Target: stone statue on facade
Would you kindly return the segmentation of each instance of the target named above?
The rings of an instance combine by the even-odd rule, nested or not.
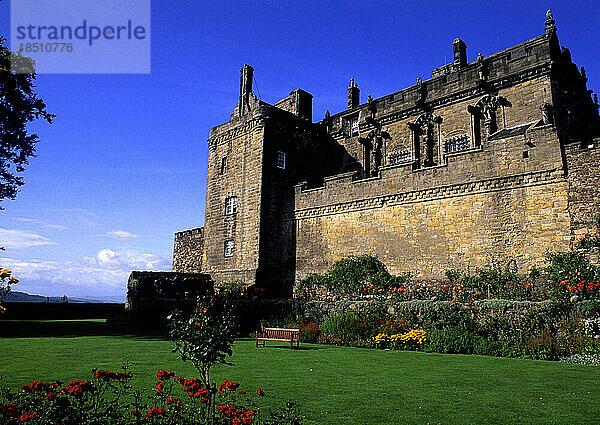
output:
[[[509,107],[513,105],[505,97],[488,94],[479,99],[475,105],[468,110],[472,113],[476,112],[482,117],[486,128],[488,136],[496,132],[498,128],[496,112],[499,107]]]
[[[542,114],[542,120],[545,125],[553,124],[554,120],[553,119],[553,106],[549,103],[544,103],[541,108]]]

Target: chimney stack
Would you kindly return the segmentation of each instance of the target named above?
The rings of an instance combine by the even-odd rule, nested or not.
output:
[[[354,82],[354,78],[351,78],[350,86],[348,88],[348,109],[350,109],[358,106],[359,104],[359,95],[360,91],[358,87]]]
[[[467,61],[466,46],[465,42],[459,38],[457,38],[452,42],[453,47],[454,57],[454,66],[461,67],[467,65]]]
[[[241,70],[240,91],[240,95],[238,107],[240,116],[243,116],[248,110],[248,105],[250,94],[252,93],[253,71],[254,69],[249,65],[245,64]]]

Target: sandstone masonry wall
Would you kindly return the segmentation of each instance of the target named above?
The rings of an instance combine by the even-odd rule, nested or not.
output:
[[[576,144],[565,145],[565,157],[568,169],[569,199],[569,211],[571,219],[571,229],[574,243],[588,233],[600,233],[597,220],[600,212],[600,139],[596,139],[589,147]]]
[[[200,273],[202,270],[202,260],[204,252],[204,228],[202,227],[175,233],[174,242],[173,272],[188,273]]]

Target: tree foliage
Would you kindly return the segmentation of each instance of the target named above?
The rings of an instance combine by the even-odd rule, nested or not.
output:
[[[34,92],[35,70],[35,63],[31,58],[8,50],[5,37],[0,37],[0,200],[16,198],[19,186],[24,184],[23,178],[18,174],[24,171],[30,157],[35,157],[35,145],[39,138],[37,133],[28,133],[27,124],[33,120],[41,118],[51,124],[53,121],[54,115],[47,112],[45,102]]]
[[[179,312],[174,312],[169,317],[171,324],[170,334],[176,345],[173,351],[178,353],[183,361],[190,361],[198,371],[203,385],[208,388],[210,381],[210,369],[217,364],[228,364],[225,357],[232,355],[232,346],[237,334],[235,322],[231,312],[215,296],[209,299],[199,300],[197,307],[189,317]]]

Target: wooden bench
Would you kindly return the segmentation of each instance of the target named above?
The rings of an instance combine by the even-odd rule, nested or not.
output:
[[[258,347],[259,341],[262,341],[262,346],[264,347],[266,341],[274,341],[289,342],[291,350],[295,341],[297,348],[299,348],[300,333],[300,329],[276,328],[264,328],[262,332],[256,332],[256,347]]]

